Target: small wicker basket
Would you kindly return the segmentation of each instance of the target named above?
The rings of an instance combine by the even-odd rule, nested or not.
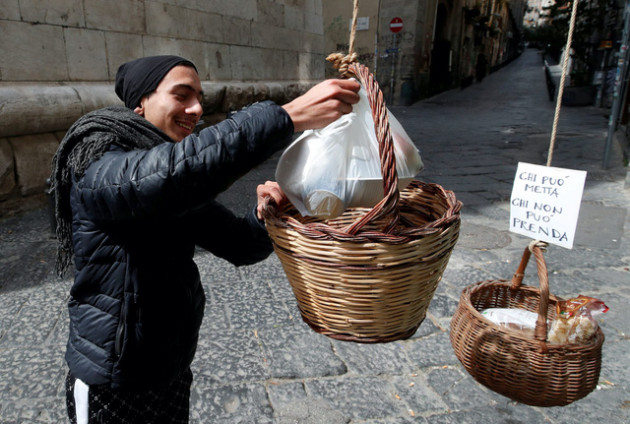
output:
[[[520,265],[510,283],[505,280],[492,280],[480,282],[467,287],[462,292],[458,308],[451,321],[450,339],[456,355],[467,371],[475,380],[496,392],[519,402],[536,406],[563,406],[587,396],[597,386],[601,365],[601,349],[605,337],[600,327],[589,344],[547,344],[547,321],[555,318],[557,301],[562,300],[549,294],[547,270],[541,249],[537,245],[525,249]],[[533,338],[520,331],[506,328],[493,323],[481,315],[480,311],[489,308],[519,308],[539,313]],[[541,289],[521,284],[526,266],[531,254],[530,249],[535,255]]]
[[[459,234],[461,202],[457,201],[453,193],[436,184],[428,184],[415,180],[403,191],[399,193],[395,161],[386,110],[378,85],[365,66],[355,63],[349,67],[366,89],[372,110],[379,145],[385,197],[373,208],[350,208],[338,217],[324,221],[302,216],[291,205],[279,211],[270,203],[263,210],[268,231],[296,298],[303,320],[316,331],[333,338],[361,342],[384,342],[411,337],[425,318],[428,307],[447,264]]]

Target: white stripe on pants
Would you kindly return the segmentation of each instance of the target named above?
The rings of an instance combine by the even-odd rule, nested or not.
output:
[[[74,395],[76,416],[77,420],[77,424],[88,424],[89,410],[88,412],[89,406],[88,396],[89,390],[89,386],[80,380],[75,378]]]

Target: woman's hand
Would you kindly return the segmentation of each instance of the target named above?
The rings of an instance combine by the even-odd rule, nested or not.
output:
[[[257,186],[257,199],[258,203],[257,208],[257,216],[259,220],[263,220],[262,214],[262,210],[264,202],[266,197],[270,197],[273,202],[279,207],[281,207],[288,202],[288,199],[277,183],[270,181],[266,181],[265,183]]]

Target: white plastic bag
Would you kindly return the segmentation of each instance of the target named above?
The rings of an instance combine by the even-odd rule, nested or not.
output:
[[[507,328],[526,331],[529,330],[533,331],[535,328],[538,314],[527,310],[516,308],[488,308],[481,311],[482,316],[483,316],[496,324]]]
[[[337,216],[349,207],[372,207],[384,198],[378,143],[371,111],[365,90],[361,88],[359,92],[360,101],[353,106],[353,112],[345,115],[323,129],[306,131],[285,150],[280,159],[276,172],[276,180],[291,202],[302,215],[329,218]],[[399,190],[403,190],[424,167],[419,152],[401,125],[388,110],[391,135],[393,139]]]

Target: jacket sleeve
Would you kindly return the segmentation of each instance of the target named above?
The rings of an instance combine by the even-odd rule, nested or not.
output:
[[[251,105],[218,124],[207,128],[176,143],[163,143],[149,150],[135,151],[112,150],[103,155],[100,159],[89,166],[84,176],[76,185],[85,209],[90,211],[93,220],[112,221],[154,218],[159,219],[179,217],[203,207],[209,201],[239,178],[290,142],[293,132],[293,125],[289,116],[281,107],[268,101]]]
[[[266,259],[273,250],[272,244],[264,225],[256,218],[256,207],[252,208],[246,216],[238,217],[222,205],[216,202],[211,202],[204,210],[197,214],[191,234],[194,234],[194,241],[196,245],[209,251],[214,255],[227,260],[236,266],[253,264]]]

